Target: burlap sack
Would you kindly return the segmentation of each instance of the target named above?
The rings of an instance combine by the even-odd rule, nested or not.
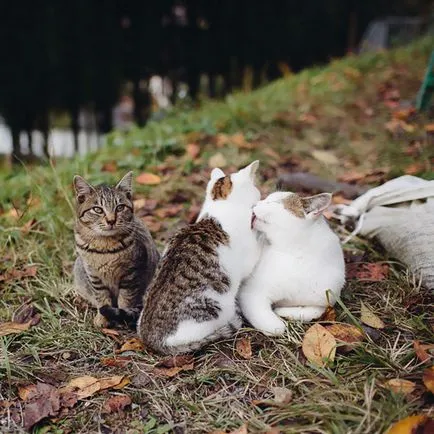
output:
[[[423,285],[434,290],[434,181],[427,181],[417,177],[409,176],[402,176],[370,190],[355,200],[349,205],[339,205],[335,207],[334,214],[343,224],[351,220],[356,224],[356,229],[352,235],[358,233],[369,238],[376,237],[388,252],[394,257],[403,263],[421,280]]]

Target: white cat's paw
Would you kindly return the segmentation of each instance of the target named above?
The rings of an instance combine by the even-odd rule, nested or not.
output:
[[[279,336],[284,334],[286,330],[286,324],[282,321],[277,322],[277,321],[272,323],[266,324],[262,324],[256,328],[263,333],[268,336]]]

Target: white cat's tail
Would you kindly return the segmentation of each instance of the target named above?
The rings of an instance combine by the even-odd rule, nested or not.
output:
[[[174,355],[184,353],[188,353],[196,351],[211,343],[224,339],[226,339],[234,335],[235,332],[241,328],[242,324],[242,317],[238,315],[229,322],[229,323],[216,330],[212,333],[200,340],[191,342],[187,344],[174,346],[164,345],[160,348],[160,352],[170,355]]]

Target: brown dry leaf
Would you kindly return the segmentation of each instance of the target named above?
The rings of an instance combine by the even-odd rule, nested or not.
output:
[[[385,325],[383,321],[375,314],[361,301],[361,311],[360,318],[361,322],[373,328],[377,329],[381,329],[385,327]]]
[[[243,424],[242,426],[235,430],[230,432],[229,434],[248,434],[247,424]]]
[[[337,341],[344,342],[349,345],[345,345],[338,348],[342,350],[342,351],[346,352],[350,351],[354,348],[354,344],[361,342],[365,336],[361,330],[354,326],[349,324],[341,323],[335,323],[337,324],[326,325],[325,327],[334,337]]]
[[[26,401],[27,401],[37,395],[38,392],[37,385],[33,384],[28,384],[30,385],[22,386],[18,387],[18,395],[21,400]]]
[[[4,274],[0,275],[0,282],[3,281],[16,280],[21,279],[27,277],[35,277],[37,273],[37,266],[28,266],[22,270],[13,269],[8,271]]]
[[[384,386],[395,393],[401,393],[405,395],[411,394],[415,389],[416,385],[414,382],[402,379],[395,378],[387,381]]]
[[[392,114],[395,119],[399,119],[400,120],[405,121],[416,112],[415,108],[411,107],[408,108],[396,110]]]
[[[426,387],[430,392],[434,394],[434,365],[429,368],[425,369],[423,373],[423,381]]]
[[[425,164],[421,162],[419,162],[411,164],[404,169],[404,173],[408,175],[415,175],[425,171],[426,170],[426,166]]]
[[[428,133],[434,133],[434,123],[430,123],[432,124],[427,124],[425,127],[425,131]]]
[[[144,346],[140,339],[136,338],[132,338],[130,339],[129,339],[122,345],[120,349],[116,350],[116,353],[121,353],[127,351],[142,351],[144,350]]]
[[[121,384],[123,388],[125,385],[129,383],[129,378],[124,376],[118,375],[110,377],[106,377],[98,379],[98,382],[100,386],[100,390],[102,390],[110,388],[118,388]]]
[[[83,376],[70,380],[69,382],[64,388],[60,389],[60,393],[75,392],[79,400],[89,397],[101,390],[111,388],[115,388],[126,381],[130,382],[128,378],[124,376],[116,376],[100,378],[100,379],[90,376]]]
[[[433,429],[434,427],[433,420],[426,415],[414,415],[405,418],[397,422],[390,427],[386,433],[387,434],[430,434],[429,427],[430,424]]]
[[[338,176],[337,180],[342,182],[351,183],[355,183],[364,179],[367,173],[352,171],[351,172],[347,172],[339,176]]]
[[[324,327],[317,323],[308,329],[304,337],[302,345],[303,353],[310,362],[320,366],[324,366],[334,360],[336,351],[336,341],[333,335]]]
[[[227,165],[227,161],[223,154],[221,153],[217,153],[210,157],[208,161],[208,166],[211,168],[219,168],[224,167]]]
[[[386,130],[393,135],[397,135],[406,132],[410,133],[414,131],[415,127],[413,125],[409,124],[402,120],[397,119],[393,119],[390,121],[386,122],[384,126],[385,126]]]
[[[339,193],[332,195],[332,203],[335,204],[344,204],[346,205],[351,204],[352,200],[346,198],[343,194]]]
[[[162,208],[157,209],[153,214],[162,219],[164,219],[170,217],[174,217],[178,215],[183,209],[183,204],[182,203],[178,204],[170,204]]]
[[[247,141],[242,133],[236,133],[230,137],[230,142],[235,145],[239,148],[244,149],[252,149],[256,146],[255,145]]]
[[[423,344],[418,340],[414,340],[413,343],[414,349],[418,358],[421,362],[425,362],[429,360],[432,356],[425,350],[429,350],[434,349],[434,344]]]
[[[334,309],[334,307],[329,305],[326,309],[324,313],[322,315],[317,321],[320,322],[332,322],[336,321],[336,313]]]
[[[215,140],[216,145],[218,148],[222,148],[223,147],[229,143],[229,136],[225,134],[221,133],[216,135]]]
[[[146,225],[150,232],[154,233],[154,234],[159,232],[161,230],[162,226],[162,222],[157,220],[152,216],[143,216],[145,217],[141,217],[141,219]]]
[[[29,329],[31,326],[32,321],[30,320],[29,322],[23,323],[11,322],[7,322],[0,324],[0,337],[12,334],[18,334],[23,332]]]
[[[126,386],[131,383],[131,382],[130,378],[125,376],[120,382],[119,384],[115,385],[112,387],[114,390],[118,390],[122,389]]]
[[[252,355],[251,342],[251,338],[249,337],[242,337],[236,340],[236,350],[239,355],[243,358],[246,359],[251,359]]]
[[[138,184],[147,185],[156,185],[161,183],[161,178],[157,175],[150,173],[145,172],[143,173],[142,173],[136,177],[136,181]]]
[[[31,326],[37,325],[40,321],[40,315],[32,305],[28,303],[23,303],[14,313],[12,319],[13,322],[17,323],[21,323],[21,324],[29,322]]]
[[[120,336],[120,332],[114,329],[105,328],[101,328],[100,331],[104,334],[110,337],[114,340],[119,343],[121,343]]]
[[[314,150],[310,153],[315,159],[327,165],[338,165],[340,162],[338,158],[330,151],[322,150]]]
[[[156,364],[153,370],[155,374],[168,377],[172,377],[183,371],[194,370],[194,357],[190,355],[177,355],[163,360]]]
[[[369,263],[355,262],[353,263],[346,264],[346,275],[348,279],[354,278],[360,280],[374,282],[385,280],[388,276],[389,272],[389,265],[382,263]]]
[[[274,387],[270,390],[272,390],[274,396],[274,400],[277,404],[282,405],[288,404],[292,399],[293,395],[292,391],[286,388],[280,387]]]
[[[196,143],[188,143],[186,147],[186,153],[192,160],[196,159],[199,155],[201,150],[200,146]]]
[[[106,172],[115,173],[117,170],[117,165],[115,161],[109,161],[111,162],[104,163],[101,170]]]
[[[55,387],[48,384],[38,382],[35,387],[34,393],[31,399],[24,404],[23,413],[23,427],[28,430],[38,422],[48,416],[56,416],[60,409],[60,398],[58,390]]]
[[[129,395],[116,395],[108,398],[105,402],[103,406],[102,412],[105,413],[112,413],[119,412],[123,411],[126,407],[132,404],[132,401]]]
[[[101,358],[101,364],[108,367],[124,367],[128,365],[134,359],[130,356],[119,356],[121,357],[111,358],[107,357]]]

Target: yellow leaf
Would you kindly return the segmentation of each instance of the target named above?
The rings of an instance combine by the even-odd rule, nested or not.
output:
[[[116,350],[116,353],[121,353],[127,351],[142,351],[144,350],[144,346],[140,339],[136,338],[131,338],[124,343],[119,350]]]
[[[246,359],[250,359],[252,356],[251,341],[250,337],[242,337],[242,338],[236,340],[236,350],[239,355],[243,358]]]
[[[430,392],[434,394],[434,365],[429,368],[425,369],[423,375],[423,381],[426,387]]]
[[[5,336],[11,334],[18,334],[23,332],[29,329],[31,326],[32,321],[29,321],[25,323],[9,322],[7,322],[0,324],[0,337]]]
[[[112,387],[113,389],[118,390],[122,389],[123,388],[129,384],[130,384],[131,381],[130,378],[125,376],[120,382],[120,383]]]
[[[426,415],[413,415],[415,416],[410,416],[399,421],[390,427],[386,434],[414,434],[417,432],[424,432],[423,428],[425,424],[432,422],[432,420]],[[428,433],[428,429],[426,432]]]
[[[324,327],[317,323],[308,329],[303,339],[302,348],[304,354],[309,361],[317,365],[324,366],[328,363],[334,361],[336,350],[336,341],[333,335]]]
[[[145,173],[142,173],[136,177],[136,182],[140,184],[147,185],[156,185],[161,183],[161,178],[157,175],[150,173]]]
[[[377,329],[381,329],[385,327],[385,325],[383,321],[375,314],[362,302],[361,303],[361,316],[360,318],[363,323],[369,326]]]
[[[396,379],[391,379],[386,382],[385,385],[386,388],[396,393],[401,393],[405,395],[411,394],[414,390],[416,386],[415,383],[407,380],[395,378]]]

